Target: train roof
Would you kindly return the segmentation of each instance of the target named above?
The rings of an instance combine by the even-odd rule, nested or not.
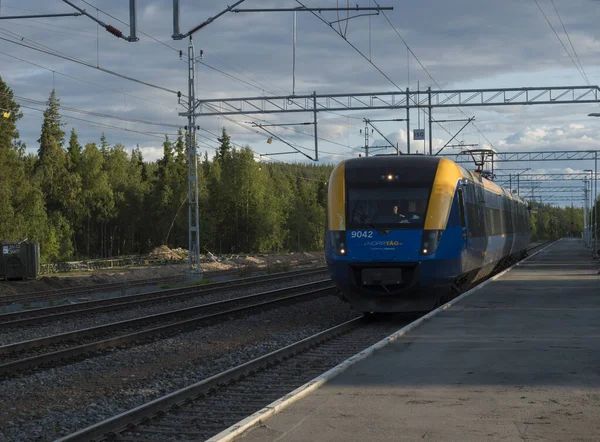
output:
[[[511,189],[504,188],[475,172],[467,169],[447,158],[439,156],[417,155],[375,155],[377,156],[354,158],[343,161],[347,172],[354,176],[362,175],[367,170],[384,170],[392,165],[401,165],[407,168],[408,172],[412,171],[417,173],[422,177],[429,175],[434,176],[440,161],[444,159],[455,164],[465,178],[481,185],[487,190],[498,195],[505,195],[509,198],[527,205],[527,201],[519,196],[512,193]]]

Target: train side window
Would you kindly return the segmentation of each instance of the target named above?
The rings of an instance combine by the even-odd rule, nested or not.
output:
[[[494,235],[493,214],[493,209],[489,207],[486,207],[485,212],[486,210],[486,228],[487,236],[492,236]]]
[[[466,227],[465,208],[463,192],[463,188],[459,188],[458,191],[458,198],[459,210],[461,227],[464,229]]]

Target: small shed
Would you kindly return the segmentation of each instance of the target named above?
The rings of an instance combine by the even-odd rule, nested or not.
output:
[[[3,242],[0,246],[0,280],[8,280],[34,278],[39,274],[40,263],[39,242],[23,242],[13,243]]]

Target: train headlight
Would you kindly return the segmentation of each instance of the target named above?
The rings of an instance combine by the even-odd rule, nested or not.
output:
[[[335,255],[345,256],[347,252],[346,241],[346,231],[331,231],[332,237],[332,243]]]
[[[423,230],[423,235],[421,249],[421,255],[431,255],[435,253],[438,247],[442,234],[443,230]]]

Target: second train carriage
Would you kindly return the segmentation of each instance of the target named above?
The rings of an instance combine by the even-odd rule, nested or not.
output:
[[[529,213],[527,202],[509,191],[444,157],[412,156],[379,156],[347,160],[335,166],[329,181],[325,252],[330,274],[344,297],[358,310],[368,312],[397,312],[429,310],[455,295],[460,289],[487,276],[505,260],[523,256],[530,239]]]

